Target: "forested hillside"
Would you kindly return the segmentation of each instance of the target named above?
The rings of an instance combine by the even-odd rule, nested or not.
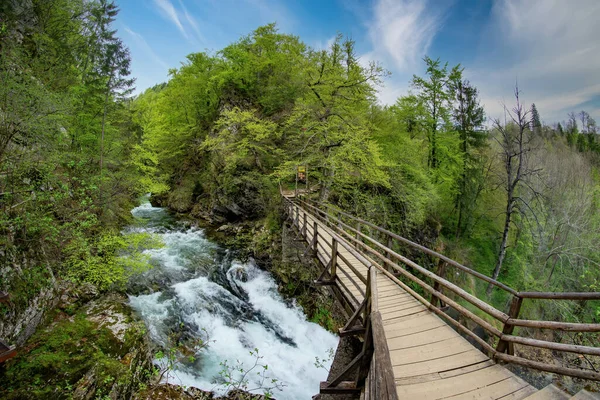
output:
[[[130,276],[148,267],[146,259],[137,250],[157,245],[148,234],[121,235],[120,230],[131,217],[129,212],[145,189],[138,170],[131,160],[132,151],[140,139],[141,131],[133,121],[130,96],[134,81],[129,75],[130,55],[112,26],[119,9],[111,2],[78,0],[10,1],[0,2],[0,352],[5,356],[6,345],[15,346],[19,355],[7,370],[0,364],[0,398],[73,398],[73,392],[79,391],[79,396],[129,396],[142,381],[136,378],[152,366],[142,344],[144,333],[139,325],[125,324],[126,339],[120,339],[90,314],[94,307],[106,315],[118,315],[122,322],[131,320],[118,295],[91,306],[87,302],[110,290],[122,290]],[[120,357],[127,357],[128,364],[120,363]]]
[[[116,6],[108,1],[58,0],[26,2],[2,2],[0,9],[0,218],[0,290],[11,295],[10,305],[0,304],[3,315],[2,336],[21,343],[30,335],[62,282],[92,283],[104,290],[125,282],[129,273],[142,265],[124,264],[118,253],[144,241],[144,237],[131,237],[136,243],[126,243],[119,231],[136,199],[144,190],[138,170],[131,160],[131,154],[142,133],[132,120],[130,96],[133,80],[129,75],[130,54],[111,27],[117,12]],[[11,330],[11,323],[26,315],[22,332]]]
[[[462,65],[449,65],[435,56],[423,58],[425,73],[410,80],[411,90],[389,107],[381,104],[376,95],[390,73],[376,63],[360,59],[353,41],[339,34],[326,50],[313,49],[296,36],[281,33],[275,24],[263,26],[219,51],[191,53],[178,69],[169,71],[169,80],[134,96],[129,53],[113,26],[119,10],[111,0],[11,0],[0,3],[0,328],[0,337],[21,347],[43,322],[57,330],[40,332],[7,374],[15,388],[0,393],[17,397],[34,389],[37,398],[73,393],[73,385],[85,383],[90,367],[96,376],[90,394],[128,397],[151,377],[151,355],[139,353],[140,367],[114,345],[113,336],[77,308],[99,294],[116,293],[124,305],[127,281],[149,268],[148,256],[140,251],[163,245],[152,234],[121,234],[140,195],[151,193],[153,202],[208,225],[246,246],[257,259],[283,258],[275,247],[282,242],[281,191],[295,189],[297,166],[306,166],[310,196],[386,228],[522,291],[600,291],[600,137],[595,120],[585,111],[574,110],[561,121],[546,122],[534,104],[522,103],[518,86],[501,119],[486,117],[477,89],[466,77]],[[552,319],[599,323],[599,302],[566,301],[542,308],[530,301],[523,313]],[[458,274],[449,278],[502,310],[506,308],[506,298]],[[308,281],[304,290],[314,290],[311,280],[298,278],[302,271],[274,271],[284,297],[299,297],[298,281]],[[332,330],[331,317],[317,307],[305,310],[309,318]],[[147,334],[142,327],[123,340],[131,345]],[[415,260],[428,268],[436,266],[429,258],[415,255]]]
[[[375,63],[365,64],[356,54],[353,42],[339,35],[329,49],[317,51],[305,45],[297,37],[281,34],[273,24],[259,29],[213,55],[192,53],[181,68],[172,71],[169,82],[145,91],[133,104],[135,120],[143,128],[142,143],[134,152],[135,163],[144,174],[147,190],[161,196],[170,207],[215,221],[273,218],[278,214],[279,189],[293,187],[297,165],[307,165],[309,184],[318,187],[318,200],[331,203],[437,250],[521,290],[587,291],[596,289],[599,272],[600,215],[598,162],[600,151],[596,122],[584,111],[570,114],[568,122],[547,126],[533,104],[522,104],[517,96],[507,105],[503,120],[486,119],[476,88],[463,75],[463,68],[425,57],[426,74],[412,79],[411,92],[389,107],[380,106],[375,98],[378,86],[384,84],[387,72]],[[596,309],[574,309],[548,310],[544,313],[577,313],[579,319],[596,319]]]

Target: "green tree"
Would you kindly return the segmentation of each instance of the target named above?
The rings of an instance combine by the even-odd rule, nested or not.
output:
[[[426,72],[427,77],[423,78],[413,75],[412,86],[418,91],[418,95],[428,111],[428,121],[427,137],[429,144],[428,166],[433,169],[437,169],[440,164],[440,148],[438,135],[441,129],[446,129],[450,122],[450,113],[449,104],[452,94],[451,86],[453,81],[460,81],[462,72],[459,64],[448,71],[448,63],[445,63],[442,67],[439,59],[434,60],[425,56],[424,61],[427,67]]]
[[[515,91],[516,104],[512,111],[505,111],[512,120],[510,124],[504,124],[498,119],[494,120],[494,126],[498,135],[495,139],[500,147],[505,176],[503,183],[506,198],[504,216],[504,222],[495,266],[491,277],[496,280],[500,274],[505,258],[508,245],[509,234],[516,215],[525,213],[532,210],[532,206],[526,200],[522,192],[528,187],[527,182],[536,172],[529,161],[532,148],[532,136],[529,127],[531,123],[530,110],[525,110],[519,100],[518,86]],[[487,291],[489,297],[494,286],[490,284]]]
[[[80,0],[3,1],[0,31],[0,234],[3,250],[0,263],[12,266],[2,271],[0,290],[12,291],[20,308],[37,295],[42,288],[53,285],[72,272],[65,260],[76,253],[97,251],[98,237],[108,230],[116,230],[130,217],[129,212],[135,198],[139,195],[136,172],[130,165],[129,154],[137,138],[137,131],[124,104],[125,100],[112,94],[106,99],[104,91],[111,69],[102,69],[101,60],[114,59],[115,48],[123,63],[128,63],[127,51],[120,44],[109,27],[117,12],[112,3]],[[111,172],[101,180],[98,164],[101,124],[113,140],[104,153],[110,154]],[[98,27],[98,18],[104,19],[104,40]],[[121,70],[113,70],[112,77],[122,77]],[[119,265],[113,265],[115,274],[119,273]],[[100,120],[104,108],[106,112]]]
[[[103,86],[104,98],[102,108],[102,113],[100,147],[100,174],[102,175],[104,164],[104,148],[107,112],[110,97],[121,100],[132,92],[135,79],[129,78],[131,61],[129,51],[116,35],[116,31],[110,28],[120,10],[113,1],[105,0],[99,0],[99,3],[92,3],[90,17],[92,36],[95,41],[95,45],[92,49],[92,67],[90,75],[94,76],[93,80],[104,82]]]
[[[287,132],[287,145],[291,154],[291,159],[280,167],[280,176],[289,175],[297,164],[306,164],[318,173],[314,176],[321,186],[320,200],[327,201],[333,188],[342,192],[357,184],[389,186],[388,178],[381,168],[382,162],[378,148],[371,135],[373,127],[367,118],[369,108],[374,100],[375,92],[374,85],[378,84],[387,73],[377,63],[371,63],[365,67],[358,62],[355,52],[353,40],[343,40],[339,34],[329,50],[309,51],[305,68],[308,91],[296,101],[296,105],[286,124]]]
[[[532,103],[530,112],[531,114],[531,128],[532,132],[536,133],[537,134],[541,133],[542,125],[539,113],[535,105],[535,103]]]
[[[455,96],[455,105],[453,111],[455,126],[460,138],[460,150],[462,154],[462,170],[458,182],[459,187],[456,197],[456,206],[458,210],[458,217],[456,225],[456,237],[459,237],[464,230],[474,209],[482,178],[477,176],[481,169],[481,157],[474,152],[486,145],[486,136],[483,126],[485,119],[483,107],[479,104],[478,93],[477,89],[466,80],[458,79],[453,85]]]

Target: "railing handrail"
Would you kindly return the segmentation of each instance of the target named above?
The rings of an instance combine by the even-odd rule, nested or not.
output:
[[[467,273],[485,281],[510,293],[516,295],[518,292],[505,284],[476,271],[453,260],[444,255],[412,241],[384,228],[378,226],[370,222],[357,217],[343,211],[339,210],[328,204],[315,202],[328,208],[333,209],[339,213],[355,221],[373,228],[383,233],[392,238],[402,242],[425,253],[440,259],[452,266],[453,266]],[[299,198],[297,200],[305,204],[309,204],[303,200]]]
[[[456,294],[460,297],[472,304],[496,319],[502,322],[509,320],[510,316],[493,307],[467,292],[458,286],[447,280],[438,276],[434,273],[401,255],[386,246],[379,243],[375,240],[349,226],[335,217],[329,215],[333,220],[347,226],[350,229],[371,241],[383,250],[393,255],[407,265],[417,270],[427,277],[436,281]],[[391,261],[375,251],[380,257]],[[317,209],[316,207],[307,204],[309,207]],[[356,240],[349,236],[348,236],[352,240]],[[402,267],[395,266],[399,269]],[[411,274],[416,280],[417,278]]]
[[[600,331],[600,324],[573,323],[537,320],[529,320],[519,319],[515,316],[510,316],[497,309],[430,271],[408,259],[402,256],[386,246],[379,243],[372,238],[346,224],[334,216],[325,212],[317,207],[300,200],[304,204],[312,209],[324,214],[333,221],[343,224],[349,229],[374,243],[378,246],[404,263],[443,285],[457,295],[480,309],[497,320],[509,325],[529,327],[535,327],[558,330],[585,332],[593,332]],[[522,298],[545,299],[567,299],[586,300],[600,298],[600,292],[553,293],[535,292],[524,292],[526,296]],[[394,263],[362,242],[357,243],[387,261],[390,265],[394,266]],[[356,242],[358,241],[346,232],[342,230],[342,234],[352,241]],[[519,292],[515,291],[515,297],[520,299]],[[401,269],[397,264],[394,269]],[[423,282],[415,282],[422,286]],[[333,230],[338,228],[336,226],[332,226]],[[401,273],[408,272],[403,269]],[[414,278],[418,279],[414,275],[410,274]],[[328,224],[328,221],[321,221]],[[437,294],[442,294],[438,290]],[[491,334],[490,329],[487,329]]]
[[[600,380],[600,372],[583,369],[576,369],[536,362],[526,358],[514,356],[511,347],[514,343],[522,345],[552,350],[599,356],[600,349],[596,347],[568,344],[534,339],[513,335],[513,331],[516,326],[580,332],[600,332],[600,324],[571,323],[567,322],[518,319],[518,315],[523,299],[593,300],[600,298],[600,292],[572,292],[558,293],[536,292],[522,292],[512,291],[513,299],[510,315],[504,313],[453,284],[380,243],[327,212],[302,200],[295,199],[314,212],[310,212],[294,201],[287,199],[291,206],[311,216],[314,221],[318,221],[329,228],[329,233],[347,250],[361,255],[361,261],[369,270],[368,286],[373,284],[371,275],[372,267],[377,269],[450,324],[479,343],[492,357],[543,370],[587,379]],[[383,263],[413,282],[417,284],[432,296],[450,305],[461,314],[470,319],[500,340],[497,348],[494,348],[467,328],[462,323],[451,318],[439,307],[424,298],[375,261],[357,251],[359,247],[365,251],[380,259]],[[442,293],[440,288],[433,287],[397,264],[389,258],[391,256],[409,266],[480,309],[487,314],[504,324],[504,329],[501,331]],[[368,240],[387,254],[384,255],[346,231],[343,227]],[[367,287],[367,292],[372,293],[376,288]],[[356,248],[345,241],[356,244]],[[369,222],[369,226],[377,227]],[[511,354],[503,354],[506,350]],[[373,311],[369,307],[369,314]]]
[[[600,300],[600,292],[518,292],[517,294],[519,298],[526,299],[524,298],[533,299],[541,299],[564,300]]]
[[[355,221],[373,228],[393,238],[411,246],[417,249],[442,260],[448,264],[470,274],[506,291],[519,298],[540,299],[569,300],[600,300],[600,292],[520,292],[511,287],[488,276],[472,269],[435,251],[414,242],[384,228],[378,226],[372,223],[335,208],[332,205],[307,199],[305,199],[333,210]],[[311,207],[317,208],[301,198],[295,199]],[[333,214],[325,213],[332,218],[336,218]],[[350,227],[350,229],[356,230]]]
[[[334,232],[331,232],[332,237],[336,238],[344,248],[348,251],[362,263],[368,268],[371,264],[372,263],[363,256],[363,255],[356,251],[353,247],[348,245],[344,240],[341,240],[341,237]],[[284,197],[288,202],[289,200],[292,204],[294,203],[290,200]]]

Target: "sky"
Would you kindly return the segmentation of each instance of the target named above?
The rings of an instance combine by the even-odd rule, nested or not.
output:
[[[361,61],[377,61],[392,74],[379,89],[379,99],[382,104],[393,104],[397,98],[410,92],[412,75],[424,76],[424,56],[464,67],[464,76],[478,88],[488,119],[502,117],[505,103],[509,109],[514,105],[514,87],[518,83],[522,102],[527,105],[535,103],[543,121],[549,123],[565,120],[568,112],[585,110],[600,123],[600,0],[116,0],[121,10],[114,26],[132,54],[132,73],[135,78],[138,93],[154,85],[168,80],[168,69],[179,67],[189,53],[204,51],[212,54],[262,25],[276,22],[280,32],[299,36],[307,45],[317,49],[325,49],[338,33],[353,39]]]

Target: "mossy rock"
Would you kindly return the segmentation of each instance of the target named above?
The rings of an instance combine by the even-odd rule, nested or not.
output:
[[[152,373],[151,353],[149,349],[144,325],[134,319],[124,297],[116,295],[112,295],[93,302],[79,310],[71,318],[65,314],[45,329],[40,329],[19,352],[18,356],[7,363],[0,379],[4,382],[0,392],[0,398],[13,399],[44,399],[48,398],[63,399],[77,399],[102,398],[107,395],[112,399],[130,398],[142,383],[150,378]]]

